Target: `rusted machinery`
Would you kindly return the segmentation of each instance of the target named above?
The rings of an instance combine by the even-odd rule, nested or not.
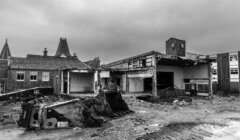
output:
[[[74,126],[83,127],[93,127],[100,126],[102,122],[102,120],[98,118],[93,117],[90,112],[88,107],[83,104],[79,99],[73,99],[75,100],[63,101],[65,102],[60,102],[50,105],[41,104],[37,103],[23,103],[22,106],[22,113],[20,114],[20,118],[18,122],[18,126],[26,128],[29,129],[33,129],[37,128],[42,129],[46,129],[65,128]]]
[[[48,105],[44,103],[38,103],[38,98],[29,101],[22,104],[22,113],[20,113],[20,118],[18,122],[17,122],[20,127],[24,127],[28,129],[48,129],[65,128],[74,126],[81,127],[99,127],[103,122],[103,120],[99,118],[94,114],[112,117],[116,117],[131,113],[133,113],[129,109],[126,103],[123,99],[121,94],[121,90],[114,84],[110,84],[105,88],[100,90],[99,94],[95,97],[88,97],[84,99],[76,99],[60,102],[55,102],[54,104]]]

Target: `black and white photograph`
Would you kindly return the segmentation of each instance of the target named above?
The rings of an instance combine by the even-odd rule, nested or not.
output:
[[[0,140],[240,140],[240,16],[240,0],[234,0],[0,0]]]

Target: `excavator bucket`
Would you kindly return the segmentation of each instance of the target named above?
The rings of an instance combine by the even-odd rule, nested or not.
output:
[[[120,90],[116,87],[113,86],[115,85],[109,85],[108,87],[104,89],[99,91],[99,93],[96,97],[97,100],[100,101],[100,104],[95,104],[94,107],[95,112],[100,115],[104,115],[108,116],[113,117],[130,113],[131,111],[130,111],[128,106],[124,100],[123,99],[121,94],[121,90]]]

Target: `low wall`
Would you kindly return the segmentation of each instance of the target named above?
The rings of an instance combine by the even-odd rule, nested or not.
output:
[[[13,99],[18,99],[23,98],[27,97],[26,98],[32,95],[33,96],[35,91],[36,92],[43,94],[41,95],[53,95],[53,87],[34,87],[36,88],[25,89],[16,91],[3,94],[0,94],[0,101],[8,100]]]

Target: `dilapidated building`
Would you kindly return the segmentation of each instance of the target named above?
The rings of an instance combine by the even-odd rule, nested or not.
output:
[[[201,95],[207,95],[211,93],[211,78],[210,60],[206,56],[196,55],[190,53],[186,53],[185,41],[174,38],[170,38],[170,39],[166,41],[166,55],[156,51],[152,51],[138,55],[104,65],[105,71],[100,72],[101,82],[103,86],[107,83],[110,77],[115,79],[115,81],[124,91],[129,92],[151,92],[155,95],[161,95],[161,91],[170,87],[179,89],[180,90],[184,90],[186,94],[190,94],[190,92],[194,92],[194,94]],[[191,54],[189,58],[187,55]]]

